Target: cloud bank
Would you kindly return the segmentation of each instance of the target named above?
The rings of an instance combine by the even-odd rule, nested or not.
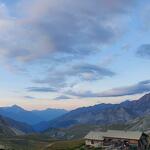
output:
[[[1,9],[0,14],[0,43],[1,45],[0,50],[0,54],[1,58],[5,59],[10,61],[11,60],[19,62],[25,62],[36,61],[40,59],[46,59],[48,60],[56,58],[62,59],[67,56],[73,58],[82,57],[84,56],[100,50],[100,46],[111,43],[120,36],[121,29],[120,22],[124,23],[124,19],[126,18],[126,14],[131,12],[134,1],[125,0],[115,0],[112,2],[109,0],[82,0],[84,1],[76,0],[77,1],[69,0],[62,0],[58,1],[50,0],[32,0],[28,1],[24,0],[20,0],[16,5],[13,10],[8,9],[8,6],[3,3],[0,6]]]
[[[103,92],[95,93],[91,91],[81,92],[83,93],[78,92],[68,91],[67,94],[69,94],[73,96],[76,96],[81,98],[102,97],[116,97],[129,95],[140,94],[147,92],[150,92],[150,80],[145,80],[147,81],[142,81],[134,85],[128,86],[117,88],[111,89]]]
[[[101,67],[96,65],[86,64],[80,64],[78,65],[68,66],[68,68],[63,70],[64,69],[56,70],[52,70],[54,71],[49,70],[49,73],[47,78],[43,79],[36,80],[32,81],[35,83],[42,84],[48,84],[53,87],[61,89],[59,88],[61,88],[65,87],[69,85],[69,86],[77,82],[86,81],[93,81],[102,79],[106,77],[112,77],[116,74],[114,72],[106,68]]]

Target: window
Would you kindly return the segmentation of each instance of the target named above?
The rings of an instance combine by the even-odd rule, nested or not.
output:
[[[94,144],[94,140],[91,140],[91,144]]]

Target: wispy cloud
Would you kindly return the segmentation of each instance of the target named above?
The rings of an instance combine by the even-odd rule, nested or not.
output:
[[[24,96],[25,99],[37,99],[35,97],[31,96]]]
[[[143,58],[145,58],[150,59],[150,44],[144,44],[140,46],[137,51],[137,55]]]
[[[63,95],[56,97],[55,100],[66,100],[71,99],[71,97]]]
[[[69,94],[73,96],[76,96],[81,98],[100,97],[116,97],[130,95],[139,94],[147,92],[150,92],[150,80],[145,80],[147,81],[142,81],[134,85],[121,87],[120,88],[116,88],[108,90],[103,92],[95,93],[91,91],[81,92],[83,93],[79,92],[68,91],[67,94]]]
[[[26,88],[28,92],[57,92],[57,90],[53,88],[47,87],[29,87],[27,88]]]
[[[42,84],[48,84],[54,87],[59,88],[60,88],[72,85],[72,81],[74,83],[76,81],[84,81],[82,80],[89,81],[93,81],[102,79],[106,77],[112,77],[116,74],[114,72],[106,68],[100,66],[88,64],[79,64],[81,65],[68,66],[68,68],[64,70],[51,71],[50,69],[47,79],[35,80],[33,82]],[[69,80],[72,79],[71,81]]]

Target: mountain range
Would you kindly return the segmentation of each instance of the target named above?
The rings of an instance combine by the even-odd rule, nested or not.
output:
[[[78,108],[69,112],[65,110],[61,109],[48,109],[39,111],[39,110],[28,111],[16,105],[9,107],[0,107],[0,133],[8,130],[12,134],[16,134],[15,132],[21,133],[25,133],[38,132],[52,131],[53,134],[58,129],[66,128],[67,129],[74,127],[78,127],[82,126],[82,128],[87,125],[91,127],[96,126],[102,127],[107,125],[112,128],[122,128],[134,130],[145,130],[150,129],[150,123],[149,125],[150,117],[150,92],[137,100],[130,101],[128,100],[123,102],[119,104],[99,104],[94,106]],[[62,134],[62,132],[59,131],[59,134]],[[67,130],[64,131],[67,132]]]
[[[121,123],[125,123],[130,122],[135,119],[141,117],[147,116],[150,115],[150,93],[149,93],[140,98],[140,99],[132,101],[125,101],[119,104],[101,104],[89,107],[79,108],[75,110],[71,111],[64,115],[53,120],[49,122],[49,127],[62,128],[66,128],[71,127],[77,125],[87,124],[92,125],[107,125]]]
[[[41,122],[45,121],[49,121],[58,117],[66,113],[67,113],[67,111],[63,109],[52,109],[48,108],[50,109],[40,110],[36,110],[28,111],[16,105],[12,105],[14,106],[6,107],[0,107],[0,115],[11,118],[11,119],[21,122],[26,123],[33,126],[33,125],[38,124]]]

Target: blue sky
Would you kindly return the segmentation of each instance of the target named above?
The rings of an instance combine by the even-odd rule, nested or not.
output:
[[[140,1],[136,0],[85,0],[58,0],[60,1],[52,0],[0,0],[0,91],[0,105],[3,106],[17,104],[27,109],[42,109],[50,107],[57,108],[73,109],[79,107],[92,105],[104,102],[109,103],[118,103],[127,99],[135,100],[146,93],[150,92],[150,42],[149,38],[150,32],[150,2],[147,0]]]

